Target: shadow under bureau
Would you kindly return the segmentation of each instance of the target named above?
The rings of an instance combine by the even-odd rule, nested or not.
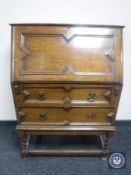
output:
[[[94,155],[107,156],[110,142],[115,130],[115,119],[119,102],[122,86],[122,26],[108,26],[86,25],[75,25],[31,24],[12,24],[12,79],[12,88],[17,118],[17,129],[19,134],[22,150],[22,156],[25,157],[28,155]],[[69,149],[58,150],[54,149],[48,150],[29,150],[30,136],[50,135],[83,136],[96,136],[99,138],[101,145],[101,149],[79,149],[75,150]]]

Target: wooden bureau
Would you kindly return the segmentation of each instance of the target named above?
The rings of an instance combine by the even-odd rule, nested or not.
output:
[[[110,142],[115,130],[115,119],[119,102],[122,86],[122,26],[108,26],[86,25],[65,25],[43,24],[12,24],[12,79],[12,88],[17,118],[17,129],[19,134],[22,150],[22,156],[25,157],[28,155],[96,155],[107,156]],[[28,146],[32,135],[88,135],[86,136],[94,135],[100,138],[102,149],[82,150],[30,150]]]

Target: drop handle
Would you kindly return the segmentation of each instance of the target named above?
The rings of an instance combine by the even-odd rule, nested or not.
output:
[[[89,118],[94,118],[95,116],[95,114],[93,113],[88,113],[87,116]]]
[[[94,92],[90,92],[88,96],[88,101],[91,102],[95,101],[96,99],[96,93]]]
[[[47,118],[46,114],[42,112],[43,113],[40,113],[39,119],[42,120],[48,119]]]
[[[38,99],[41,100],[45,100],[46,99],[45,92],[39,92],[38,95]]]

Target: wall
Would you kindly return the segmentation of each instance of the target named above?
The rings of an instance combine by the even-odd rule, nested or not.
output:
[[[130,0],[69,0],[0,0],[0,81],[1,85],[0,88],[0,120],[15,120],[16,118],[12,97],[11,89],[10,84],[10,60],[11,62],[10,53],[10,39],[11,37],[9,24],[12,23],[72,23],[95,24],[102,24],[121,25],[125,25],[126,27],[124,30],[124,85],[118,112],[117,119],[121,120],[126,119],[130,119],[131,113],[131,107],[129,106],[131,101],[131,68],[131,53],[130,49],[131,34],[130,7],[131,5]]]

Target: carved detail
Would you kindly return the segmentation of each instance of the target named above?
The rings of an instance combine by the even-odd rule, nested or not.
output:
[[[26,96],[30,96],[30,92],[26,90],[23,90],[24,95]]]
[[[107,155],[108,154],[109,146],[111,142],[111,136],[109,135],[107,135],[104,142],[103,153],[105,155]]]
[[[111,112],[108,113],[107,116],[110,122],[112,123],[114,115],[115,115],[115,113],[111,111]]]
[[[20,93],[20,87],[17,85],[14,86],[14,91],[16,95],[19,95]]]
[[[29,91],[25,90],[23,90],[23,94],[24,94],[23,100],[26,101],[29,97],[31,94]]]
[[[114,90],[114,94],[115,96],[119,96],[121,91],[121,88],[119,87],[115,87]]]
[[[22,152],[28,151],[27,150],[26,137],[23,137],[21,140]]]
[[[28,135],[24,134],[21,138],[20,140],[22,151],[22,156],[23,158],[27,158],[28,152],[28,148],[30,137],[30,135]]]
[[[112,55],[114,54],[114,52],[113,48],[109,49],[105,54],[105,56],[109,58],[109,60],[113,61],[114,63],[114,59]]]
[[[64,104],[71,104],[72,99],[69,97],[65,97],[63,101],[64,101]]]
[[[65,122],[64,120],[63,126],[69,126],[70,124],[70,122],[66,120]]]
[[[72,107],[71,104],[72,99],[69,97],[65,97],[63,101],[64,105],[64,107],[63,107],[65,111],[69,111],[71,108]]]
[[[20,117],[19,120],[20,122],[24,122],[23,121],[26,115],[26,113],[22,111],[19,111],[18,113]]]
[[[66,65],[62,70],[54,71],[47,71],[43,70],[39,71],[31,71],[29,72],[24,69],[24,64],[22,60],[27,57],[30,56],[31,56],[31,54],[27,48],[26,49],[25,42],[25,37],[28,36],[36,36],[33,34],[21,34],[20,47],[23,51],[25,53],[23,57],[21,59],[20,71],[22,75],[30,74],[31,75],[36,74],[53,75],[59,75],[70,74],[78,76],[88,76],[86,75],[93,76],[111,76],[114,74],[114,60],[112,56],[113,50],[114,52],[113,48],[110,49],[103,55],[107,57],[110,62],[110,71],[108,72],[76,72],[72,65]],[[60,37],[66,41],[68,44],[73,38],[81,36],[82,37],[87,37],[91,36],[87,34],[81,35],[77,34],[73,34],[68,36],[60,34],[38,34],[40,35],[48,37]],[[101,35],[97,35],[98,38],[98,36],[102,38],[106,38],[106,36]],[[113,38],[113,35],[108,36],[107,34],[108,39],[109,37],[112,38]],[[37,37],[39,36],[37,35],[36,35]]]
[[[64,86],[63,88],[65,92],[68,92],[72,90],[72,87],[70,86]]]
[[[111,90],[107,90],[103,95],[108,101],[110,101],[112,93]]]
[[[95,114],[93,113],[88,113],[87,116],[89,118],[94,118],[95,116]]]
[[[24,54],[21,58],[20,67],[20,71],[23,75],[22,71],[23,73],[24,66],[23,59],[29,56],[31,56],[31,54],[27,48],[26,49],[25,42],[25,36],[22,32],[21,36],[20,45],[20,47],[24,53]]]
[[[69,106],[65,106],[63,107],[66,112],[69,112],[67,111],[71,110],[72,107],[71,106],[67,107]]]

